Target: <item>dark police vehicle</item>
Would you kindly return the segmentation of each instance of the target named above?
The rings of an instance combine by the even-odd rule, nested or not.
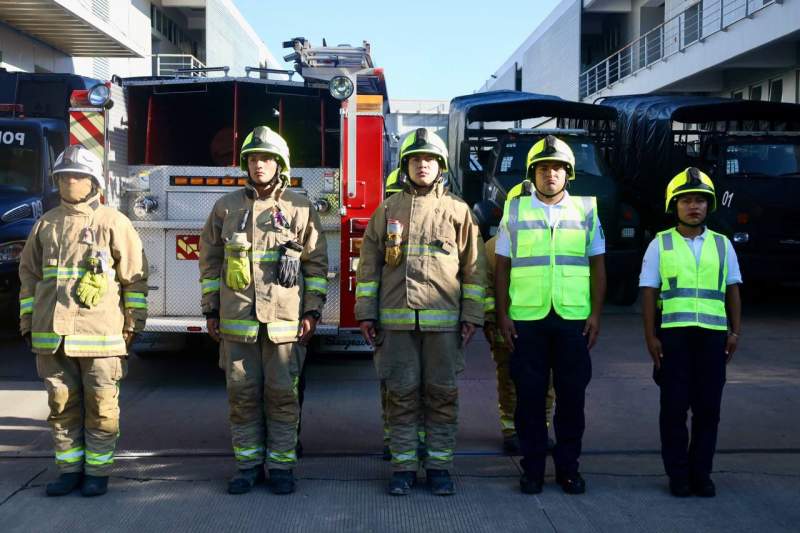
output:
[[[52,74],[9,72],[3,69],[0,73],[0,309],[7,314],[16,313],[19,283],[18,276],[19,257],[26,239],[36,220],[45,212],[58,204],[58,192],[50,177],[50,171],[55,159],[69,143],[69,119],[70,99],[74,91],[86,91],[96,101],[107,93],[108,86],[98,80],[70,74]]]

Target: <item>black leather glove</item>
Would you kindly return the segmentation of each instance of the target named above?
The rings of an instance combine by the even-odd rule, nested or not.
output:
[[[281,255],[278,274],[278,281],[281,286],[288,288],[293,287],[297,285],[300,271],[300,258],[302,251],[302,247],[296,242],[291,241],[281,246]]]

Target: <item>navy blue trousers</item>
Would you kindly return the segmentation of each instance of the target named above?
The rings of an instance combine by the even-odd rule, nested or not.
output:
[[[654,370],[654,379],[660,388],[660,411],[659,420],[663,462],[667,476],[681,481],[707,479],[712,470],[721,405],[722,393],[726,377],[726,332],[696,327],[662,328],[657,335],[662,344],[663,356],[660,370]],[[691,436],[687,428],[687,411],[692,410]]]
[[[584,412],[585,390],[591,378],[592,368],[586,337],[582,336],[585,320],[565,320],[552,311],[545,319],[530,321],[515,321],[515,327],[518,335],[510,363],[510,369],[517,393],[517,403],[515,421],[523,458],[521,464],[527,475],[535,479],[543,479],[547,449],[546,400],[550,373],[552,369],[556,400],[553,420],[556,442],[553,454],[557,475],[571,475],[578,472],[585,422]]]

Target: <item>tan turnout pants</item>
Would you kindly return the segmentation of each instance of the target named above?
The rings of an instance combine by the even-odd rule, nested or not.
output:
[[[119,433],[119,383],[127,373],[127,360],[121,356],[101,357],[66,357],[60,348],[55,354],[36,355],[37,374],[43,379],[47,390],[50,413],[47,420],[51,428],[55,451],[56,464],[61,473],[80,472],[96,476],[106,476],[114,461],[114,453]]]

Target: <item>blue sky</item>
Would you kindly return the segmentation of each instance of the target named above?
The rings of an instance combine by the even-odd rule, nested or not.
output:
[[[371,43],[374,62],[385,69],[389,98],[415,98],[450,99],[455,96],[473,92],[496,70],[552,10],[560,0],[498,0],[486,2],[472,2],[449,0],[404,0],[400,2],[308,0],[301,2],[267,2],[263,0],[235,0],[235,4],[279,60],[291,51],[280,48],[282,41],[299,36],[306,37],[315,45],[321,45],[324,36],[329,45],[344,43],[359,45],[364,39]]]

